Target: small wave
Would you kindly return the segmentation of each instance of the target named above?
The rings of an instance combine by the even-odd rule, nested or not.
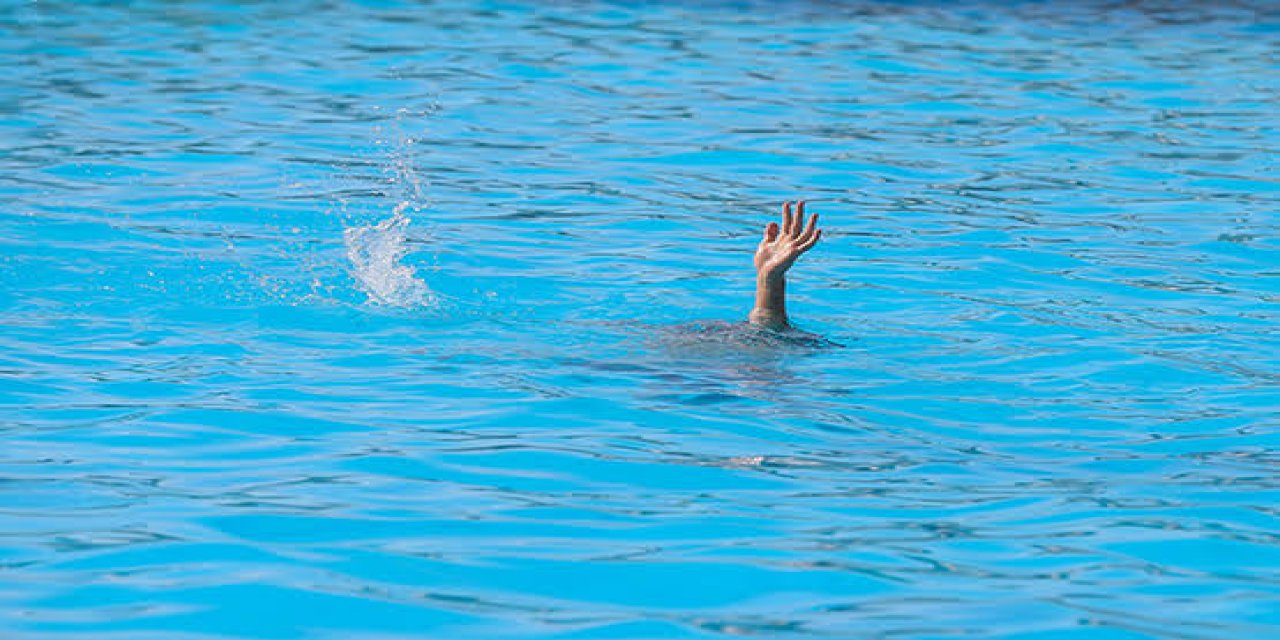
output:
[[[400,262],[407,252],[406,229],[411,219],[404,212],[411,204],[406,201],[397,205],[391,217],[374,225],[346,229],[344,233],[347,255],[352,264],[352,274],[373,303],[405,308],[432,306],[436,303],[436,297],[425,281],[418,276],[415,268]]]

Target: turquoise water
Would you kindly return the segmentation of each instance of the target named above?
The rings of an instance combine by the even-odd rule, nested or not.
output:
[[[839,638],[1265,638],[1280,634],[1280,12],[1270,3],[677,3],[86,3],[5,1],[0,8],[0,488],[0,635],[17,638],[824,637]],[[782,201],[801,197],[823,216],[828,235],[793,271],[791,311],[799,325],[832,343],[792,344],[734,328],[751,306],[751,249]]]

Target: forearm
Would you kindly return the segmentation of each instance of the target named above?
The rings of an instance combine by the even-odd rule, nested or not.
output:
[[[768,274],[762,273],[757,275],[755,305],[749,315],[749,321],[753,324],[774,329],[783,329],[789,327],[786,313],[785,302],[785,274]]]

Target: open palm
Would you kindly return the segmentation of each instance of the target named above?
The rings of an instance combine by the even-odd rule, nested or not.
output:
[[[764,236],[756,251],[754,261],[757,272],[760,276],[775,278],[783,276],[799,257],[815,245],[821,237],[822,231],[816,227],[818,215],[814,213],[805,225],[804,215],[805,201],[796,202],[794,215],[791,202],[784,203],[781,227],[777,222],[769,223],[764,232]]]

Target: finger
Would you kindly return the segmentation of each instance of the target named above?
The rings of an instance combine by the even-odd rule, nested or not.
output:
[[[785,201],[783,207],[783,220],[781,230],[784,235],[790,235],[790,231],[792,224],[792,203],[789,201]]]
[[[770,222],[766,227],[764,231],[764,242],[770,243],[776,240],[779,234],[779,225],[775,222]]]
[[[806,227],[799,237],[800,242],[806,242],[812,238],[816,231],[816,226],[818,218],[818,214],[813,214],[810,218]]]
[[[803,225],[804,221],[804,215],[805,201],[798,201],[795,214],[793,218],[793,225],[790,231],[790,235],[794,237],[798,236]]]
[[[812,238],[799,245],[799,249],[802,253],[807,251],[819,242],[822,236],[822,230],[817,228]]]

